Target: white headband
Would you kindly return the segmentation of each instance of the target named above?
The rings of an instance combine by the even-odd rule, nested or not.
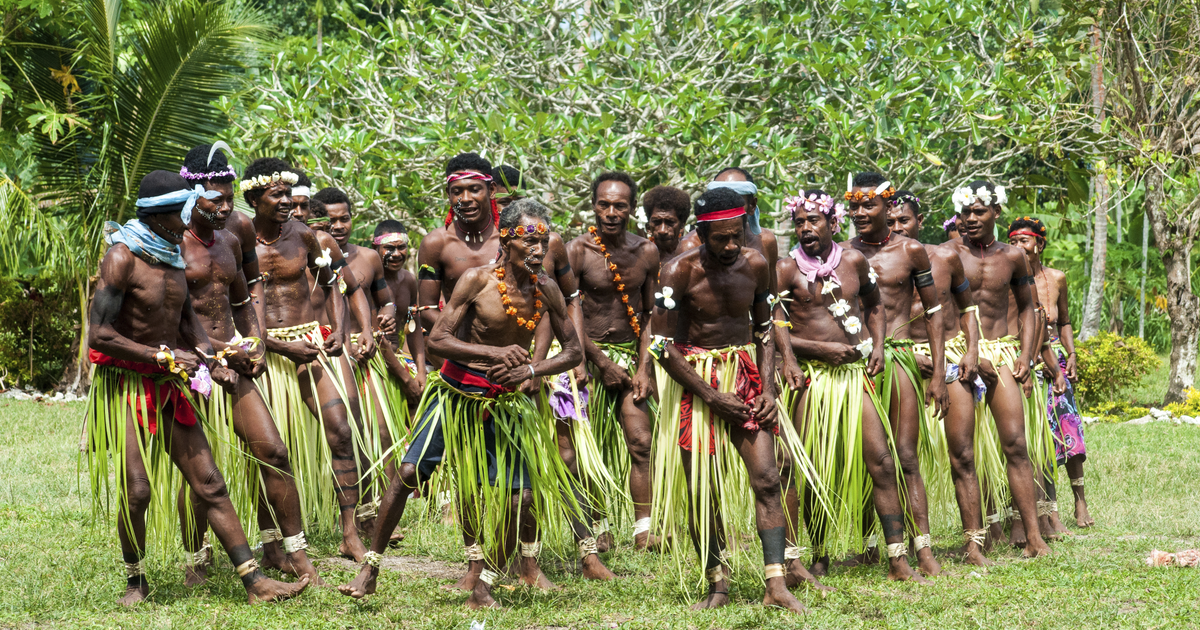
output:
[[[291,196],[295,197],[296,196],[310,197],[310,188],[306,186],[293,186],[291,190]]]
[[[712,190],[722,188],[726,188],[732,190],[737,193],[743,195],[756,195],[758,190],[754,183],[746,181],[714,181],[708,183],[707,190]]]

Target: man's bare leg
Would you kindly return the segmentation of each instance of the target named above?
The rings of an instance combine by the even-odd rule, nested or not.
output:
[[[907,374],[895,365],[896,379],[889,412],[899,463],[907,491],[907,507],[915,522],[918,533],[913,538],[916,549],[919,570],[925,575],[931,577],[940,574],[941,568],[933,554],[929,539],[928,499],[920,469],[918,445],[920,437],[920,413],[925,401],[917,399],[917,392]]]
[[[240,575],[250,603],[290,598],[300,593],[308,586],[309,576],[302,577],[297,583],[287,584],[270,579],[259,570],[247,543],[244,532],[229,498],[226,485],[214,461],[201,426],[185,427],[170,420],[159,425],[168,445],[169,455],[198,499],[198,508],[206,512],[209,523]]]
[[[381,452],[390,453],[394,444],[394,440],[384,415],[381,401],[373,393],[372,397],[376,410],[376,418],[380,439]],[[385,464],[382,468],[381,474],[392,483],[397,477],[396,462],[403,453],[392,453],[387,456]],[[404,535],[397,530],[392,532],[389,536],[389,545],[394,545],[403,540]],[[363,530],[372,534],[375,530],[375,523],[373,519],[371,523],[362,523]],[[373,373],[371,378],[377,378]],[[382,490],[380,493],[382,501]]]
[[[141,429],[127,413],[124,466],[125,482],[119,505],[117,522],[118,534],[123,557],[127,571],[127,583],[125,593],[117,602],[123,605],[129,606],[145,600],[149,593],[148,582],[140,565],[146,548],[146,536],[145,515],[151,500],[151,488],[140,450],[137,433]]]
[[[970,385],[955,381],[947,385],[951,403],[944,421],[944,425],[957,503],[959,507],[962,525],[967,539],[961,552],[963,561],[978,566],[988,566],[994,564],[983,555],[982,536],[986,536],[987,531],[983,526],[983,520],[978,478],[976,470],[973,444],[975,429],[975,404]]]
[[[874,507],[879,516],[886,542],[889,548],[889,579],[900,581],[911,580],[921,583],[928,583],[925,579],[912,571],[906,559],[907,546],[904,542],[904,517],[898,492],[895,465],[891,455],[883,425],[874,405],[868,395],[863,393],[862,430],[863,455],[868,472],[872,478]]]
[[[807,570],[800,555],[801,550],[798,546],[800,521],[799,508],[799,498],[796,489],[792,457],[777,439],[776,444],[776,458],[780,465],[781,491],[787,536],[785,554],[785,583],[790,588],[803,583],[807,583],[823,592],[831,592],[837,589],[824,585]]]
[[[719,518],[719,509],[717,493],[714,488],[711,497],[712,510],[707,516],[710,535],[707,548],[702,549],[700,543],[700,532],[699,525],[696,521],[696,507],[691,503],[697,499],[692,481],[692,452],[681,449],[680,454],[690,501],[688,512],[689,518],[689,533],[693,546],[705,568],[706,576],[709,582],[709,590],[704,599],[691,606],[692,611],[721,607],[728,603],[729,583],[730,572],[725,565],[722,557],[725,546],[723,526]]]
[[[1050,553],[1050,549],[1042,539],[1037,522],[1036,502],[1032,468],[1028,456],[1021,388],[1013,378],[1010,370],[1005,366],[999,369],[999,386],[988,390],[988,402],[994,416],[1002,449],[1007,461],[1007,475],[1017,512],[1014,516],[1013,529],[1022,528],[1021,533],[1028,539],[1023,554],[1027,557],[1035,557]],[[1017,515],[1023,516],[1018,523]]]
[[[635,548],[641,550],[655,547],[660,541],[649,532],[649,524],[652,500],[652,476],[650,470],[651,447],[653,434],[647,401],[635,402],[632,389],[626,389],[621,392],[618,401],[622,429],[630,456],[630,471],[629,480],[630,494],[634,505],[635,531],[634,538]]]
[[[544,574],[539,566],[537,557],[540,550],[540,545],[538,541],[538,525],[533,516],[533,495],[531,489],[525,489],[520,492],[517,508],[519,512],[517,519],[518,528],[517,537],[520,543],[522,552],[519,557],[517,569],[518,577],[523,584],[546,591],[559,589]],[[511,557],[511,553],[504,558]]]
[[[180,519],[181,537],[184,549],[189,555],[189,560],[184,566],[184,585],[191,589],[207,581],[207,571],[212,565],[212,549],[205,538],[208,526],[206,515],[203,511],[195,508],[198,500],[191,488],[185,484],[180,488],[177,498],[177,509]]]
[[[507,518],[501,530],[497,532],[497,543],[493,549],[492,556],[486,559],[489,567],[502,567],[515,549],[518,537],[518,520],[525,492],[513,492],[510,501]],[[494,581],[499,575],[489,568],[484,568],[475,582],[466,604],[469,609],[476,610],[483,608],[490,608],[497,609],[502,608],[499,603],[495,601],[491,594]],[[532,501],[532,493],[529,500]]]
[[[380,511],[371,539],[370,553],[380,556],[385,552],[392,533],[396,528],[403,515],[408,497],[419,485],[418,472],[416,466],[410,463],[404,463],[400,467],[397,475],[391,477],[388,488],[382,493]],[[365,563],[354,580],[348,584],[337,587],[341,593],[359,599],[375,592],[379,568],[370,563]]]
[[[1083,464],[1086,456],[1076,455],[1068,459],[1066,463],[1067,474],[1070,480],[1075,503],[1075,510],[1077,526],[1083,528],[1092,527],[1095,523],[1088,511],[1084,488]]]
[[[1073,534],[1061,521],[1057,505],[1057,491],[1054,477],[1044,477],[1047,497],[1049,504],[1047,510],[1047,524],[1048,528],[1044,531],[1050,531],[1059,537]],[[1057,475],[1057,463],[1054,472]]]
[[[573,487],[575,499],[581,511],[577,514],[569,510],[567,515],[581,558],[581,572],[586,579],[607,581],[615,578],[599,558],[595,545],[596,541],[590,529],[585,522],[584,515],[593,513],[590,496],[579,483]],[[572,421],[568,419],[558,418],[555,423],[557,446],[563,462],[575,480],[581,480],[573,439]],[[536,543],[537,538],[536,523],[530,514],[527,521],[533,531],[528,535],[523,524],[522,539],[522,581],[527,573],[527,550],[540,549],[540,544]],[[536,565],[536,553],[531,561],[541,579],[553,586]]]
[[[323,428],[332,456],[332,464],[338,501],[343,540],[338,550],[340,554],[361,562],[366,550],[358,534],[355,513],[360,498],[358,482],[359,475],[353,442],[348,407],[341,397],[330,375],[320,366],[314,363],[302,367],[300,374],[300,391],[305,403],[314,414],[319,415],[323,422]],[[314,382],[317,400],[313,400],[310,379]]]
[[[458,519],[462,527],[462,536],[468,561],[467,572],[454,585],[443,585],[439,588],[446,590],[460,590],[470,592],[474,590],[475,585],[486,566],[486,562],[482,548],[478,546],[476,533],[474,529],[473,506],[465,505],[461,500],[456,502],[458,509]]]

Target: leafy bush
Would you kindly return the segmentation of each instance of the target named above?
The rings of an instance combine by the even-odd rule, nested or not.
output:
[[[1093,405],[1103,402],[1117,402],[1124,391],[1137,384],[1145,374],[1159,365],[1159,360],[1150,345],[1138,337],[1123,337],[1107,332],[1102,332],[1087,340],[1076,344],[1078,377],[1076,392],[1082,404]]]
[[[1193,388],[1189,388],[1185,390],[1185,400],[1180,402],[1171,403],[1166,406],[1166,410],[1175,415],[1200,416],[1200,391]]]
[[[1097,417],[1100,422],[1112,423],[1123,422],[1145,416],[1149,413],[1149,408],[1131,405],[1123,401],[1107,401],[1095,404],[1085,409],[1082,415]]]
[[[36,278],[27,282],[0,277],[0,377],[6,387],[18,386],[35,388],[44,391],[51,389],[58,383],[72,357],[71,349],[78,332],[79,317],[77,295],[73,287],[42,278]]]

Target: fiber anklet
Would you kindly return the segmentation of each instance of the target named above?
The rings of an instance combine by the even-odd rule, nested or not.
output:
[[[304,532],[300,531],[296,535],[282,538],[281,547],[285,553],[290,554],[300,551],[306,550],[308,547]]]
[[[906,556],[907,552],[907,544],[903,542],[896,543],[887,544],[887,554],[889,558],[900,558]]]
[[[482,571],[479,577],[480,581],[488,585],[489,587],[493,585],[495,581],[499,576],[499,574],[486,568],[482,570]]]
[[[369,551],[364,554],[363,564],[378,569],[380,566],[382,558],[382,554],[372,551]]]
[[[925,535],[920,535],[913,538],[915,549],[918,553],[922,549],[931,547],[931,534],[923,534]]]
[[[988,528],[979,528],[981,529],[967,530],[964,531],[964,536],[967,543],[974,543],[982,548],[985,542],[988,531]]]
[[[783,564],[776,563],[772,564],[768,564],[764,566],[764,573],[765,579],[784,577],[786,572]]]
[[[529,543],[525,542],[520,542],[521,550],[520,552],[522,557],[536,558],[540,553],[542,546],[541,540]]]
[[[468,561],[480,561],[484,560],[485,555],[482,547],[478,544],[473,544],[464,548],[465,554]]]
[[[587,556],[598,553],[597,548],[597,540],[595,536],[581,539],[578,543],[578,551],[580,559],[585,559]]]

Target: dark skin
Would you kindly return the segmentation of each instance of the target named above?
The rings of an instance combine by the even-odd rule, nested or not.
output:
[[[175,362],[192,376],[201,363],[208,364],[216,381],[231,382],[235,377],[226,369],[183,348],[194,348],[211,356],[212,348],[192,307],[184,271],[165,265],[149,263],[133,254],[124,244],[111,247],[102,260],[90,317],[88,346],[116,359],[156,364],[160,344],[174,349]],[[158,425],[167,453],[195,493],[197,512],[204,513],[222,545],[236,556],[235,564],[241,564],[249,554],[245,536],[200,424],[187,427],[173,421],[174,409],[165,407]],[[151,489],[137,439],[140,427],[131,412],[126,419],[127,438],[123,465],[127,484],[122,490],[122,504],[129,507],[118,515],[118,532],[123,553],[141,557],[145,549],[145,514],[151,498]],[[256,569],[243,580],[250,603],[288,598],[299,594],[309,583],[307,575],[293,585],[273,581]],[[178,245],[185,228],[178,212],[153,215],[145,221],[156,234]],[[140,587],[128,587],[120,603],[130,605],[145,599],[149,593],[148,583]]]
[[[650,212],[648,218],[652,240],[659,251],[660,260],[665,261],[674,257],[679,249],[685,225],[673,210],[666,208],[652,208]]]
[[[978,202],[962,209],[960,226],[964,234],[960,239],[943,245],[957,254],[962,262],[979,310],[982,338],[994,340],[1009,334],[1007,317],[1009,293],[1014,294],[1023,325],[1020,333],[1021,351],[1015,366],[996,367],[986,360],[980,360],[979,370],[990,384],[986,399],[995,419],[1000,440],[1007,462],[1007,474],[1017,510],[1023,515],[1028,541],[1024,551],[1025,557],[1035,557],[1051,553],[1042,539],[1036,517],[1033,471],[1029,460],[1024,430],[1024,415],[1019,384],[1029,377],[1030,361],[1036,348],[1034,298],[1029,286],[1011,284],[1029,273],[1025,257],[1019,249],[996,241],[993,235],[1000,209],[998,204],[989,206]]]
[[[408,347],[418,372],[414,377],[396,355],[404,348],[398,346],[399,336],[385,334],[379,348],[388,366],[389,373],[400,381],[410,408],[415,410],[423,391],[426,376],[424,335],[415,330],[416,323],[414,319],[413,330],[406,330],[405,343]],[[417,301],[417,279],[406,267],[410,246],[406,243],[376,245],[375,249],[382,261],[385,279],[395,301],[395,312],[403,315],[406,320],[410,307],[415,306]]]
[[[335,356],[341,354],[344,338],[344,300],[329,298],[333,290],[332,269],[343,260],[338,247],[322,247],[317,235],[300,222],[291,220],[292,206],[289,186],[281,181],[265,189],[259,197],[246,200],[254,210],[258,257],[262,271],[271,275],[265,284],[266,320],[271,328],[280,328],[306,324],[317,320],[308,298],[314,289],[323,292],[332,306],[335,330],[320,347],[306,340],[282,341],[270,336],[265,337],[267,349],[288,359],[297,365],[301,395],[312,414],[322,419],[324,432],[334,460],[335,483],[339,488],[338,497],[343,540],[338,552],[360,560],[366,550],[359,537],[354,518],[354,510],[359,501],[359,474],[355,465],[349,411],[333,379],[316,361],[322,352]],[[345,273],[343,277],[349,289],[358,286],[353,273]],[[325,256],[326,250],[333,263],[326,267],[319,267],[316,260]],[[310,287],[308,270],[315,276],[317,288]],[[368,316],[359,321],[370,321]]]
[[[256,459],[266,464],[261,471],[266,491],[260,498],[258,521],[260,529],[280,528],[285,536],[294,536],[302,530],[299,498],[287,456],[287,450],[266,404],[253,381],[265,368],[264,349],[258,349],[253,355],[240,348],[229,349],[228,342],[240,334],[245,337],[261,337],[252,305],[230,306],[244,301],[249,295],[242,266],[242,245],[237,236],[225,229],[232,207],[233,192],[231,183],[210,183],[205,187],[219,192],[220,196],[197,206],[181,247],[187,266],[185,272],[193,308],[211,344],[216,351],[233,351],[225,360],[238,377],[231,383],[222,383],[233,399],[232,413],[234,430]],[[281,552],[279,541],[264,544],[264,566],[278,568],[293,575],[308,576],[316,585],[323,583],[303,549],[285,558]],[[194,553],[200,549],[208,523],[204,514],[196,512],[190,530],[181,519],[185,548]],[[208,566],[185,567],[185,585],[194,586],[206,580]],[[181,488],[179,497],[181,515],[184,511],[185,490]],[[199,500],[189,488],[193,505]],[[280,521],[277,526],[271,510]]]
[[[1070,322],[1067,281],[1065,272],[1042,265],[1041,258],[1046,246],[1043,239],[1027,235],[1010,236],[1010,244],[1020,247],[1026,251],[1036,283],[1037,291],[1045,306],[1048,332],[1051,337],[1057,336],[1067,352],[1065,378],[1072,381],[1076,379],[1076,357],[1073,328]],[[1087,509],[1084,487],[1073,485],[1077,526],[1083,528],[1093,526],[1094,522]],[[1085,457],[1079,455],[1068,458],[1065,464],[1069,478],[1073,480],[1082,478]],[[1052,350],[1046,364],[1052,375],[1057,370],[1058,362]]]
[[[973,449],[975,408],[972,386],[977,369],[979,329],[972,312],[961,312],[974,304],[970,289],[956,294],[950,289],[961,285],[965,278],[962,262],[954,252],[946,248],[925,244],[934,276],[936,293],[943,313],[960,312],[959,318],[948,315],[942,318],[945,339],[954,339],[964,330],[967,343],[967,351],[959,362],[960,378],[947,386],[951,404],[944,417],[944,427],[950,459],[953,484],[964,530],[976,530],[982,527],[983,517]],[[905,203],[890,209],[889,225],[894,232],[915,239],[919,235],[924,216],[916,214],[911,204]],[[984,557],[980,544],[968,541],[962,551],[964,561],[981,567],[993,564]],[[918,342],[927,342],[929,321],[924,325],[914,324],[910,329],[911,337]],[[930,357],[917,353],[916,358],[924,377],[932,378],[933,366]],[[919,301],[914,300],[909,317],[917,320],[924,310]]]
[[[772,289],[766,258],[746,245],[742,218],[708,222],[709,229],[701,247],[683,253],[662,266],[662,285],[672,287],[677,305],[676,342],[712,349],[748,344],[752,336],[746,321],[752,319],[754,330],[770,329],[770,309],[766,300],[755,302],[755,295]],[[780,497],[781,483],[771,429],[776,421],[774,373],[774,345],[770,334],[753,336],[760,372],[764,376],[761,394],[747,405],[734,393],[721,393],[704,381],[673,344],[666,344],[666,355],[659,361],[668,374],[707,406],[716,418],[729,423],[729,437],[745,464],[756,501],[756,525],[759,532],[785,526]],[[783,576],[767,579],[763,604],[799,613],[805,609],[788,590]],[[717,608],[728,604],[729,583],[727,578],[713,584],[707,598],[695,605],[695,609]],[[691,485],[692,452],[680,449],[690,494],[697,492]],[[753,417],[763,430],[750,431],[742,425]],[[713,522],[721,522],[719,507],[714,500]],[[696,523],[690,524],[695,537]]]
[[[648,311],[653,303],[659,262],[658,250],[652,242],[626,231],[629,216],[633,209],[632,192],[625,183],[610,180],[599,184],[593,206],[596,216],[597,234],[617,268],[615,272],[607,266],[603,255],[592,234],[586,232],[566,245],[572,268],[576,270],[584,298],[580,306],[582,312],[583,346],[588,362],[595,366],[592,376],[602,386],[617,392],[618,417],[630,452],[630,493],[633,499],[635,520],[651,516],[651,485],[650,458],[652,431],[648,402],[652,390],[648,348],[651,340]],[[593,341],[608,343],[624,343],[638,339],[638,367],[632,379],[628,371],[610,359]],[[635,536],[635,547],[643,549],[654,543],[647,531]],[[640,337],[634,334],[626,306],[633,309],[641,325]],[[629,302],[625,304],[614,280],[614,273],[620,274]]]
[[[555,335],[561,342],[562,350],[557,356],[541,361],[533,361],[528,351],[534,333],[516,323],[516,316],[507,315],[498,290],[498,280],[491,265],[470,269],[461,276],[455,291],[429,337],[430,350],[443,357],[487,373],[490,381],[516,389],[529,380],[564,372],[582,360],[582,352],[577,335],[567,316],[565,301],[556,284],[541,276],[531,276],[529,268],[539,273],[548,248],[549,234],[528,234],[505,240],[502,260],[508,296],[521,317],[530,318],[535,311],[534,281],[541,290],[544,319],[548,319]],[[376,532],[372,539],[372,550],[382,553],[391,532],[401,518],[407,498],[419,482],[416,466],[406,463],[399,468],[399,479],[393,479],[383,498]],[[501,567],[514,550],[517,542],[516,523],[520,508],[509,509],[510,521],[502,526],[501,536],[504,541],[486,561],[491,567]],[[365,565],[352,583],[338,588],[341,592],[352,597],[361,598],[375,591],[378,569]],[[491,585],[475,579],[467,605],[471,609],[500,607],[491,595]],[[532,496],[527,492],[513,492],[513,503],[532,502]],[[535,217],[522,217],[522,225],[546,220]]]
[[[265,301],[263,297],[263,286],[261,282],[250,282],[254,279],[259,277],[260,271],[256,248],[255,229],[251,218],[244,213],[235,211],[230,213],[226,222],[225,229],[237,237],[241,247],[240,255],[243,275],[247,280],[249,292],[254,296],[251,302],[257,329],[263,332],[266,328],[265,309]],[[207,207],[210,201],[200,197],[197,202],[197,207]],[[239,327],[245,324],[238,319],[237,323]],[[265,371],[265,361],[259,372]]]
[[[881,196],[847,201],[847,212],[859,235],[849,241],[847,245],[864,254],[878,275],[877,283],[887,322],[886,329],[888,337],[900,340],[911,338],[909,324],[914,288],[919,295],[930,336],[933,372],[928,382],[927,400],[932,401],[937,415],[942,416],[949,407],[949,395],[945,382],[943,313],[928,313],[939,304],[935,286],[915,287],[913,273],[929,270],[931,266],[926,250],[918,241],[892,232],[888,226],[889,201]],[[918,456],[921,408],[926,401],[918,400],[915,386],[903,370],[897,370],[888,413],[900,465],[908,492],[907,506],[914,519],[918,535],[929,534],[928,504]],[[941,568],[930,549],[926,547],[917,552],[919,567],[926,576],[940,575]],[[875,187],[854,187],[853,192],[872,192]]]
[[[747,227],[745,232],[746,246],[756,250],[765,257],[770,267],[771,281],[771,286],[775,288],[775,266],[778,259],[778,242],[773,232],[765,228],[757,235],[750,232]],[[693,230],[683,237],[676,252],[680,253],[700,246],[701,240],[697,232]],[[737,171],[730,170],[719,174],[715,181],[748,181],[744,175]],[[757,203],[756,195],[742,195],[746,203],[745,207],[748,216],[755,210]]]
[[[825,281],[819,278],[811,284],[790,256],[776,264],[780,291],[789,291],[792,298],[785,311],[781,303],[775,310],[775,319],[790,321],[791,329],[777,327],[776,335],[790,345],[792,352],[783,352],[783,380],[794,390],[806,390],[805,377],[797,358],[837,365],[853,363],[863,357],[858,346],[868,338],[876,340],[884,337],[885,317],[878,288],[860,296],[861,288],[870,285],[870,266],[865,256],[853,249],[846,249],[835,271],[841,288],[824,294]],[[903,516],[887,434],[869,394],[863,391],[861,424],[863,457],[872,480],[874,506],[884,525],[885,540],[890,544],[904,541]],[[799,245],[808,256],[827,258],[834,247],[832,227],[826,214],[814,211],[797,213],[793,220]],[[889,558],[889,579],[925,581],[909,567],[905,557]],[[807,392],[798,398],[792,417],[797,431],[803,433],[807,422],[821,422],[825,419],[804,417]],[[875,376],[884,368],[883,343],[873,343],[868,360],[868,375]],[[815,556],[811,571],[814,576],[826,575],[829,564],[828,556]],[[849,310],[839,319],[828,309],[838,298],[848,302]],[[863,328],[855,334],[846,330],[843,320],[853,316],[863,321]],[[799,523],[799,505],[789,500],[789,524]],[[810,527],[810,533],[819,549],[822,532]],[[810,520],[815,500],[808,496],[806,515]],[[792,470],[785,470],[783,477],[792,478]]]

